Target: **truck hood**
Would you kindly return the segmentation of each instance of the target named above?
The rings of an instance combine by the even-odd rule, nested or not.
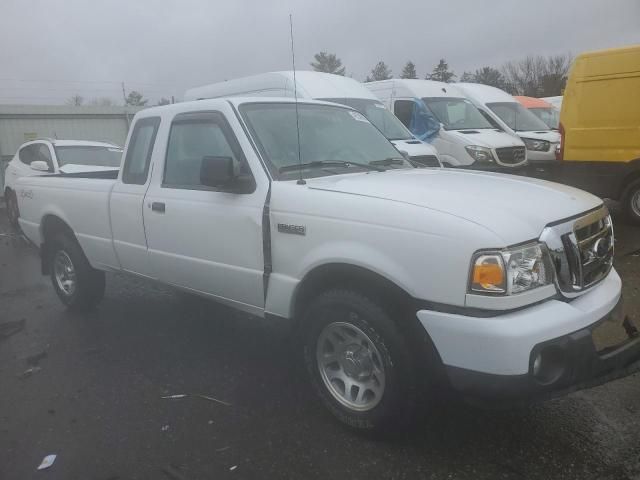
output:
[[[376,198],[414,205],[452,215],[482,226],[496,234],[504,243],[495,247],[506,246],[538,238],[545,226],[550,223],[582,213],[603,204],[599,198],[581,190],[546,181],[509,175],[475,171],[437,169],[403,169],[307,179],[308,188]]]
[[[458,141],[467,145],[476,145],[491,148],[497,148],[517,146],[524,146],[523,142],[517,137],[504,132],[492,129],[468,129],[466,130],[449,130],[448,133],[452,135]]]
[[[94,166],[74,164],[66,164],[59,168],[59,172],[67,174],[76,173],[84,173],[104,171],[108,171],[119,170],[119,167],[98,166]]]

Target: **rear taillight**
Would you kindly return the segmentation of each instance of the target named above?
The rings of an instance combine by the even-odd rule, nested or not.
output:
[[[560,141],[559,145],[556,146],[555,157],[556,155],[556,160],[561,161],[563,160],[564,156],[565,133],[565,131],[562,123],[559,123],[559,127]]]

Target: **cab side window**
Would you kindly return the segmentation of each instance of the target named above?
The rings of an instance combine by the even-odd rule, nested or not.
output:
[[[127,151],[123,169],[122,182],[126,184],[133,184],[144,185],[147,180],[151,156],[157,132],[160,122],[160,117],[150,117],[138,120],[134,126]]]
[[[26,165],[30,165],[32,161],[34,161],[33,149],[34,145],[32,144],[24,147],[20,149],[19,154],[19,159],[22,163]]]
[[[203,158],[208,156],[221,157],[230,157],[233,161],[235,174],[249,173],[246,162],[238,143],[230,128],[221,114],[213,112],[204,113],[189,113],[176,116],[172,124],[168,142],[164,175],[162,186],[170,188],[198,189],[212,189],[201,184],[200,177],[201,166]]]
[[[49,148],[46,144],[40,143],[34,143],[22,148],[19,153],[19,159],[23,164],[28,165],[35,161],[42,161],[46,162],[51,172],[54,171],[53,164]]]
[[[408,129],[410,125],[413,112],[414,104],[413,100],[396,100],[394,103],[394,113]]]

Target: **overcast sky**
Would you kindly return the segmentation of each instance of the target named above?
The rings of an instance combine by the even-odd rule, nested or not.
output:
[[[596,49],[640,43],[640,0],[440,0],[367,0],[280,0],[176,0],[0,0],[0,103],[62,103],[75,92],[87,98],[106,97],[122,102],[121,81],[125,82],[127,90],[140,89],[154,104],[161,96],[181,98],[185,88],[267,71],[291,69],[288,14],[293,13],[297,69],[308,69],[314,53],[323,50],[337,53],[351,76],[361,81],[379,60],[385,60],[397,77],[407,59],[414,62],[421,78],[443,57],[457,74],[487,65],[495,66],[531,54],[575,53]]]

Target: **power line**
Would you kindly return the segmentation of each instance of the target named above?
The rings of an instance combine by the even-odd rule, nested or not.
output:
[[[121,81],[107,80],[81,80],[59,79],[38,80],[36,79],[24,79],[16,78],[0,77],[0,81],[9,81],[31,83],[74,83],[97,84],[109,84],[120,85]],[[126,82],[137,85],[164,87],[178,87],[174,84],[152,83],[133,81]]]

